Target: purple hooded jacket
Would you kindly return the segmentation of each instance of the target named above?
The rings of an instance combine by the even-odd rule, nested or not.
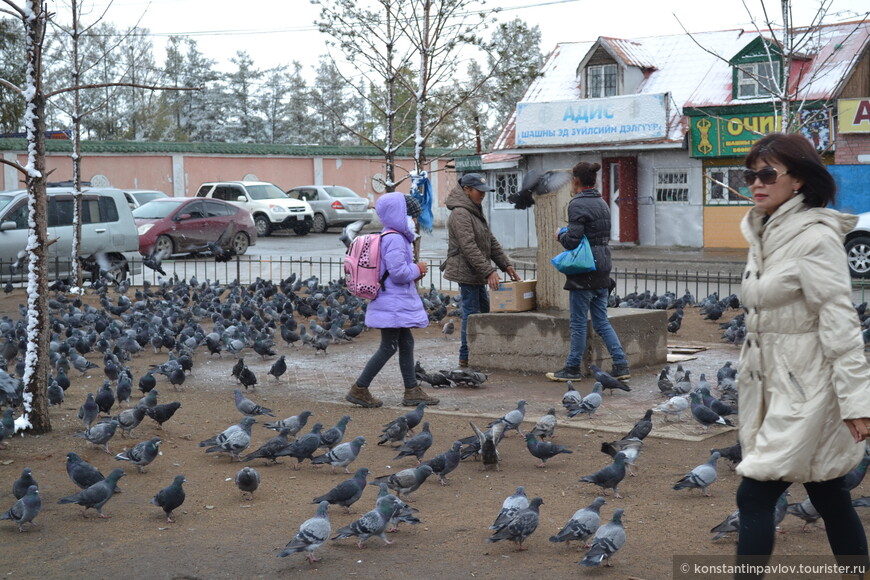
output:
[[[400,233],[381,236],[381,252],[380,275],[386,270],[388,274],[378,296],[368,304],[365,321],[366,325],[373,328],[411,328],[428,326],[428,318],[415,283],[420,274],[419,269],[413,260],[412,242],[415,234],[408,228],[406,203],[403,193],[393,192],[381,196],[376,203],[376,212],[384,227],[382,231],[393,230]]]

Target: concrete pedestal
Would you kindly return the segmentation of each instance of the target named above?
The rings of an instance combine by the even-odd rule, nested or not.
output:
[[[561,369],[564,365],[570,342],[569,313],[560,311],[552,313],[533,312],[476,314],[468,318],[468,338],[470,354],[470,365],[474,367],[503,369],[512,371],[544,373]],[[665,364],[667,357],[667,338],[666,334],[667,312],[658,310],[628,309],[608,310],[611,323],[618,336],[632,367]],[[586,352],[583,358],[584,373],[588,374],[590,364],[595,364],[608,372],[612,366],[610,356],[604,344],[592,328],[590,320],[587,332]]]

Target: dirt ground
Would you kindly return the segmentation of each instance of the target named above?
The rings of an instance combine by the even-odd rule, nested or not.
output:
[[[117,436],[109,443],[113,454],[154,435],[163,438],[162,455],[142,473],[72,434],[80,429],[76,409],[104,380],[100,368],[80,377],[75,371],[63,406],[51,410],[54,429],[49,435],[14,437],[0,454],[0,510],[14,504],[10,484],[29,466],[39,484],[44,507],[34,526],[21,533],[9,522],[0,522],[0,572],[11,578],[274,578],[302,574],[323,578],[496,578],[565,577],[671,579],[675,556],[729,556],[735,551],[732,538],[712,542],[709,530],[734,510],[734,494],[739,478],[722,460],[709,499],[696,491],[675,491],[670,488],[681,476],[708,458],[710,448],[732,445],[737,435],[732,429],[710,437],[697,437],[691,424],[664,427],[658,417],[637,464],[637,477],[627,477],[620,487],[624,499],[607,498],[601,518],[608,521],[615,508],[623,508],[627,541],[610,568],[590,569],[576,565],[585,553],[579,547],[547,542],[576,510],[591,503],[601,490],[577,480],[611,463],[599,449],[602,442],[620,438],[648,406],[660,400],[655,391],[655,369],[634,369],[633,392],[607,396],[597,418],[567,420],[559,403],[565,386],[520,373],[493,373],[481,389],[436,390],[443,404],[427,413],[435,441],[426,458],[447,449],[454,440],[471,434],[469,419],[482,426],[488,419],[513,408],[518,397],[529,400],[527,428],[552,405],[561,417],[555,440],[574,452],[556,457],[540,470],[520,437],[512,433],[501,443],[502,471],[482,471],[479,462],[464,461],[449,477],[450,485],[442,488],[433,476],[413,495],[422,525],[401,527],[390,546],[373,537],[361,551],[352,539],[327,542],[318,553],[324,560],[311,566],[301,554],[275,557],[315,509],[311,500],[350,476],[306,463],[296,472],[289,460],[274,466],[257,459],[251,463],[263,480],[252,501],[246,500],[231,481],[242,465],[225,455],[207,454],[197,444],[241,419],[233,403],[232,355],[219,359],[197,351],[193,373],[177,392],[163,378],[158,382],[159,402],[181,401],[182,407],[162,431],[147,417],[129,440]],[[245,356],[261,383],[247,395],[282,418],[310,409],[315,420],[331,427],[344,413],[352,416],[345,440],[361,434],[370,442],[350,469],[367,466],[376,477],[415,465],[412,458],[394,460],[395,450],[375,444],[383,424],[407,410],[396,406],[398,389],[386,388],[399,374],[390,365],[371,387],[389,406],[369,411],[337,402],[378,341],[378,333],[368,332],[351,344],[331,346],[327,355],[316,356],[311,349],[279,347],[293,367],[280,383],[265,375],[273,360],[261,361],[252,351]],[[73,450],[106,474],[117,466],[125,469],[122,491],[105,505],[110,519],[83,518],[79,505],[57,505],[57,499],[78,491],[65,474],[65,454]],[[490,526],[504,499],[522,484],[530,497],[543,497],[539,528],[520,553],[509,542],[486,543]],[[687,367],[715,376],[714,360],[736,360],[737,349],[722,344],[717,324],[701,320],[695,310],[688,311],[676,342],[714,346],[720,358],[686,363]],[[830,554],[823,530],[814,528],[803,534],[800,520],[789,515],[778,534],[776,552],[785,555]],[[171,525],[149,500],[178,474],[186,476],[186,500]],[[435,367],[455,358],[457,335],[445,339],[437,326],[414,332],[419,350],[429,349]],[[370,486],[349,516],[336,506],[329,509],[333,532],[373,507],[377,489]],[[136,380],[150,364],[164,362],[167,354],[147,352],[132,362]],[[274,434],[257,421],[249,450],[255,449]],[[16,317],[21,295],[0,299],[0,312]],[[801,501],[806,493],[795,485],[791,501]],[[714,578],[710,575],[677,575],[681,578]],[[867,482],[854,495],[868,495]],[[87,357],[101,365],[98,352]],[[578,386],[588,393],[588,379]]]

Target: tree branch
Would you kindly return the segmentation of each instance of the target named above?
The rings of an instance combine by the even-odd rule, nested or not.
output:
[[[9,89],[17,93],[18,95],[23,97],[24,93],[22,89],[16,85],[6,80],[7,79],[0,78],[0,85],[4,86]]]
[[[26,17],[25,13],[22,8],[21,8],[10,0],[1,0],[6,4],[13,10],[1,9],[0,8],[0,12],[8,14],[13,17],[18,18],[24,19]]]
[[[59,94],[70,92],[77,90],[91,89],[111,87],[121,87],[136,88],[150,90],[175,91],[200,91],[205,87],[179,87],[147,85],[143,85],[135,83],[121,82],[111,82],[109,83],[102,83],[83,85],[72,87],[66,87],[46,94],[46,99],[53,97]]]
[[[0,165],[7,165],[14,168],[26,176],[27,174],[24,168],[17,161],[15,162],[9,161],[4,158],[0,157]]]

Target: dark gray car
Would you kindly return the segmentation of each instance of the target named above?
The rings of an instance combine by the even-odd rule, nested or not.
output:
[[[292,188],[287,193],[289,197],[306,201],[310,204],[314,213],[312,231],[319,233],[326,232],[329,227],[339,227],[358,221],[371,222],[374,216],[374,210],[369,208],[369,199],[360,196],[347,187],[331,185],[311,185]]]

